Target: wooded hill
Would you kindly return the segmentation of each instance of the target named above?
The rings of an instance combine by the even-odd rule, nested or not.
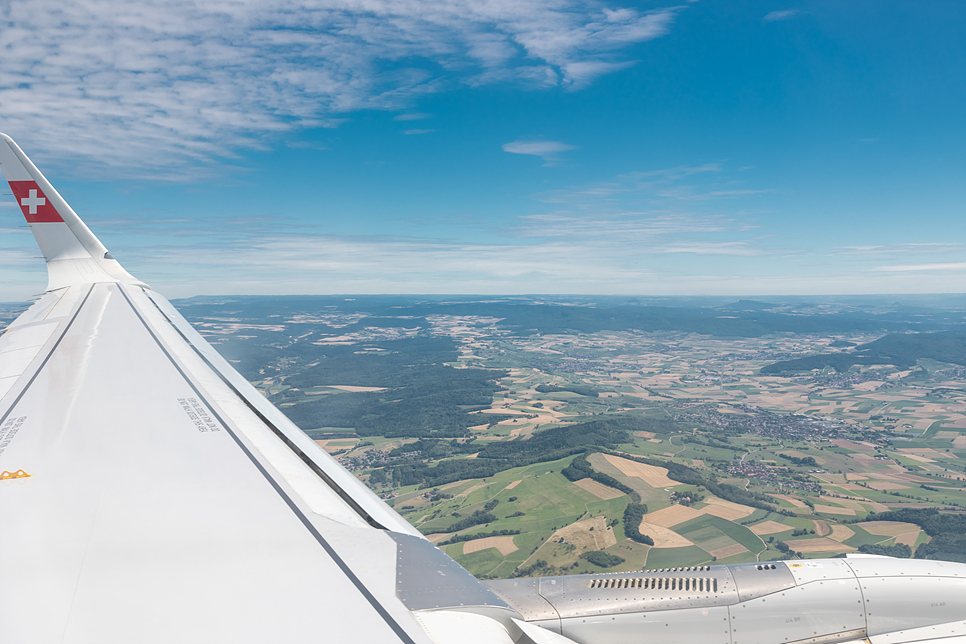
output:
[[[966,365],[966,335],[961,332],[942,332],[937,333],[903,334],[892,334],[860,346],[853,352],[822,354],[774,363],[761,369],[762,374],[786,374],[830,367],[841,373],[846,372],[854,365],[891,364],[902,370],[916,365],[918,360],[925,358],[953,364]]]

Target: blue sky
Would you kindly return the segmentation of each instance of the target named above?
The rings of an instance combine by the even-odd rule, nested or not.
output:
[[[290,293],[484,293],[728,295],[966,292],[966,4],[959,2],[694,2],[682,4],[595,2],[325,1],[95,3],[33,0],[0,7],[0,129],[14,137],[129,271],[167,295]],[[22,300],[44,289],[46,272],[12,198],[0,205],[0,300]]]

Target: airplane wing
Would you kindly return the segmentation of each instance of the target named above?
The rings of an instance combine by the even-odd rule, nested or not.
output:
[[[10,138],[0,133],[0,166],[48,264],[48,290],[0,335],[0,644],[326,642],[433,644],[615,644],[831,644],[851,642],[878,644],[966,644],[966,564],[880,557],[719,565],[481,583],[422,536],[281,414],[203,340],[163,297],[124,270]]]
[[[423,537],[289,421],[223,360],[165,299],[123,269],[9,136],[0,135],[0,166],[46,259],[50,281],[46,292],[0,335],[0,641],[6,644],[60,642],[467,642],[468,633],[481,633],[490,642],[511,642],[522,635],[512,620],[520,615]]]

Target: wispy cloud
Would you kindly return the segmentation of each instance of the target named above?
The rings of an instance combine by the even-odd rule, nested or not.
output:
[[[506,152],[514,154],[531,155],[540,157],[549,164],[556,162],[559,158],[560,153],[576,149],[576,147],[571,145],[556,141],[524,140],[518,140],[503,145],[502,149]]]
[[[873,271],[882,272],[908,272],[931,271],[957,271],[966,270],[966,262],[956,262],[952,263],[934,263],[910,265],[883,266],[872,269]]]
[[[404,114],[400,114],[393,117],[393,120],[398,121],[408,121],[421,120],[426,119],[431,117],[431,115],[426,113],[406,113]]]
[[[966,244],[951,242],[929,242],[924,243],[844,246],[834,249],[834,253],[838,255],[908,255],[913,254],[962,253],[966,248]]]
[[[774,192],[769,188],[744,188],[746,179],[738,180],[730,178],[719,163],[706,163],[698,165],[679,166],[671,168],[623,173],[610,180],[597,182],[583,186],[562,190],[551,191],[537,195],[537,199],[550,203],[585,203],[615,202],[621,199],[636,199],[647,198],[651,200],[690,202],[734,199]]]
[[[404,135],[417,135],[431,133],[435,131],[431,129],[410,129],[403,132]]]
[[[770,12],[764,16],[764,21],[782,21],[792,19],[802,12],[798,9],[787,9],[785,10],[778,10]]]
[[[336,126],[347,113],[360,109],[404,110],[419,97],[458,85],[512,82],[539,88],[553,85],[577,89],[630,63],[622,53],[628,46],[667,34],[679,7],[652,10],[616,9],[576,0],[522,0],[510,3],[439,0],[336,0],[197,3],[189,0],[90,2],[83,0],[12,0],[0,8],[3,33],[0,42],[0,126],[42,161],[84,159],[76,171],[102,177],[140,176],[176,180],[199,177],[198,168],[230,162],[239,149],[261,147],[294,128]],[[398,120],[417,120],[426,115],[404,112]]]

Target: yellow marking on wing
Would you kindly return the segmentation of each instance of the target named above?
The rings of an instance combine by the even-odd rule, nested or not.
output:
[[[0,472],[0,480],[4,480],[26,478],[34,476],[23,471],[25,470],[20,469],[15,472],[11,472],[7,471]]]

